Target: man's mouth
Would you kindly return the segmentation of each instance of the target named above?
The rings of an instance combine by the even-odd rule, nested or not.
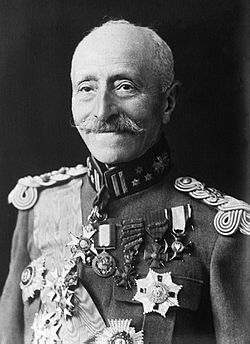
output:
[[[88,118],[77,125],[77,128],[84,131],[86,134],[93,133],[99,134],[100,133],[106,133],[123,134],[128,133],[126,134],[139,135],[146,130],[140,126],[140,125],[126,115],[114,115],[105,120],[101,120],[95,117]]]

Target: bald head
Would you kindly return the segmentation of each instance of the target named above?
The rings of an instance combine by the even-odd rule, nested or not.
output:
[[[73,82],[75,77],[74,69],[76,65],[84,56],[85,60],[88,54],[91,61],[92,57],[91,50],[94,50],[104,56],[110,57],[109,56],[112,50],[112,57],[115,51],[121,51],[121,47],[123,50],[125,55],[130,56],[132,62],[136,55],[137,62],[139,59],[142,66],[150,72],[154,78],[158,79],[160,87],[163,92],[169,88],[173,82],[174,78],[173,58],[171,50],[167,44],[152,30],[146,27],[137,26],[124,20],[120,20],[116,21],[110,21],[99,27],[93,29],[78,45],[73,56],[72,63],[71,77]]]
[[[73,57],[71,74],[72,80],[72,110],[74,121],[81,136],[90,151],[96,159],[105,163],[114,164],[128,161],[137,158],[145,153],[160,137],[162,130],[162,125],[167,123],[175,105],[175,94],[176,86],[173,80],[173,57],[170,49],[164,41],[152,30],[134,25],[124,21],[111,22],[111,21],[94,30],[81,41],[77,47]]]

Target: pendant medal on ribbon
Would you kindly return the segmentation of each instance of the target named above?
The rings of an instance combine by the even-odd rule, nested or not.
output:
[[[92,262],[92,267],[94,271],[98,276],[105,278],[111,276],[115,272],[116,268],[116,263],[114,258],[106,251],[108,250],[115,249],[115,225],[109,218],[109,222],[100,224],[98,226],[98,230],[95,236],[94,241],[94,246],[96,250],[103,250],[98,254],[96,255]]]

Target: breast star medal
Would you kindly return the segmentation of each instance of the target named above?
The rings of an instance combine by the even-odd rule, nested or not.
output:
[[[130,327],[131,319],[130,320],[126,319],[116,319],[114,320],[108,320],[109,323],[109,327],[106,327],[101,333],[96,336],[95,344],[143,344],[143,332],[142,330],[136,333],[134,328]]]
[[[46,284],[44,288],[41,293],[41,300],[43,303],[47,303],[47,298],[48,298],[53,309],[60,313],[60,315],[63,315],[65,319],[72,316],[72,313],[74,309],[74,305],[73,301],[74,295],[74,291],[77,286],[78,280],[76,269],[74,261],[68,261],[60,274],[58,272],[57,268],[52,272],[50,272],[50,277],[46,276]]]
[[[44,275],[45,271],[45,258],[42,256],[37,259],[32,261],[23,271],[21,276],[20,287],[22,290],[22,294],[23,302],[27,301],[29,298],[33,298],[35,295],[35,291],[40,291],[43,287],[45,283]]]
[[[35,314],[35,316],[33,324],[31,328],[32,328],[33,332],[33,337],[32,344],[44,343],[45,344],[53,344],[61,342],[59,337],[58,334],[57,334],[61,326],[61,325],[56,315],[56,313],[44,311],[43,313],[40,312]]]
[[[137,292],[133,299],[143,304],[144,314],[151,312],[156,312],[165,317],[167,312],[170,307],[179,306],[177,297],[180,290],[183,286],[175,284],[172,280],[171,274],[170,272],[159,274],[150,269],[146,278],[136,280],[137,286]]]
[[[91,225],[85,226],[83,224],[82,229],[82,233],[79,237],[71,233],[69,233],[71,237],[71,241],[65,246],[70,246],[70,247],[72,254],[72,258],[77,260],[78,256],[82,261],[83,264],[87,265],[91,265],[94,256],[98,254],[94,246],[94,242],[93,242],[92,238],[96,231]]]

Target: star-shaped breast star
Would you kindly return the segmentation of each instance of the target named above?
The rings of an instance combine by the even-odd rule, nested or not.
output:
[[[93,228],[88,226],[83,226],[82,229],[82,234],[79,236],[73,235],[75,234],[70,233],[71,240],[66,246],[71,246],[72,258],[75,259],[79,257],[80,257],[83,263],[86,264],[86,257],[89,253],[93,253],[94,255],[98,254],[96,249],[95,249],[93,241],[91,239],[94,234],[97,230]]]
[[[42,312],[36,313],[32,327],[33,331],[33,339],[32,343],[43,343],[54,344],[60,342],[60,339],[58,335],[59,330],[61,326],[61,324],[55,313],[51,312],[50,313],[45,310],[42,314]]]
[[[108,320],[109,324],[109,327],[106,327],[101,333],[97,334],[95,342],[95,344],[107,344],[114,343],[120,344],[118,343],[135,344],[142,344],[144,343],[143,338],[143,330],[139,331],[140,332],[135,332],[135,328],[130,326],[130,324],[132,320],[130,319],[110,319],[112,320]]]
[[[137,286],[137,292],[135,296],[134,295],[134,300],[142,303],[143,305],[144,314],[151,312],[156,312],[165,317],[169,307],[179,306],[177,296],[182,286],[175,284],[172,280],[171,274],[170,272],[159,274],[150,269],[146,278],[136,280]]]
[[[22,294],[23,302],[26,302],[29,298],[33,298],[35,295],[35,291],[39,291],[43,288],[45,280],[44,278],[45,270],[45,258],[42,256],[37,259],[32,261],[23,271],[21,276],[20,287],[22,290]]]

